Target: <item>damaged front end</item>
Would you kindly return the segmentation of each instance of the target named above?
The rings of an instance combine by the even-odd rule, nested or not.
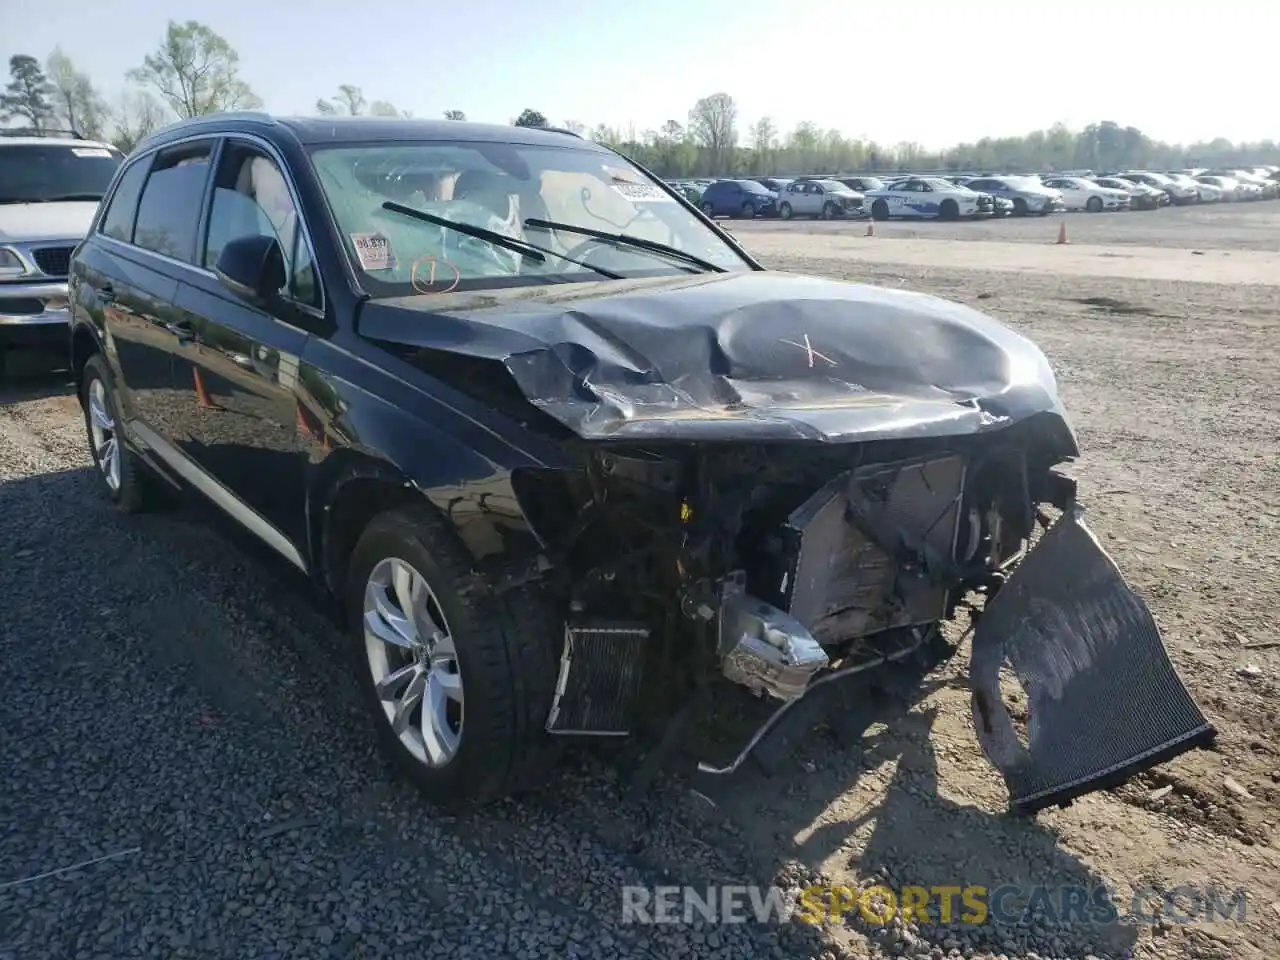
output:
[[[785,713],[818,687],[908,656],[965,607],[975,619],[972,665],[974,718],[983,750],[1005,779],[1014,808],[1028,813],[1100,788],[1212,739],[1213,733],[1171,667],[1153,620],[1080,519],[1073,482],[1052,469],[1065,458],[1061,418],[1047,413],[980,435],[842,444],[584,444],[582,474],[525,472],[513,479],[517,494],[552,556],[550,575],[568,610],[558,685],[546,729],[555,735],[628,735],[646,709],[661,712],[690,699],[694,680],[715,675],[777,705],[767,720],[726,764],[702,763],[703,772],[728,774],[738,768]],[[1026,690],[1029,712],[1024,743],[999,695],[1000,670],[1007,664]]]

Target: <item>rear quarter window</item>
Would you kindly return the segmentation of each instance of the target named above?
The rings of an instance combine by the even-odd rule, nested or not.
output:
[[[126,243],[131,242],[138,203],[149,165],[149,160],[145,158],[134,162],[124,171],[110,200],[101,222],[100,232],[104,235]]]

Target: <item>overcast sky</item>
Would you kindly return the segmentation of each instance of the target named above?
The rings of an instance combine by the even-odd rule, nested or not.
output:
[[[884,142],[911,140],[932,148],[987,135],[1017,134],[1062,121],[1075,128],[1103,118],[1137,126],[1156,138],[1182,142],[1224,136],[1234,140],[1278,138],[1276,46],[1280,33],[1280,4],[1254,0],[1097,2],[1093,0],[917,0],[901,5],[812,0],[653,0],[622,4],[588,0],[440,0],[416,5],[325,0],[112,0],[108,3],[0,0],[0,54],[29,53],[43,60],[58,43],[112,100],[123,87],[123,74],[158,44],[168,19],[199,19],[224,36],[240,52],[244,77],[274,113],[309,113],[342,82],[361,86],[369,100],[385,99],[422,117],[462,108],[470,119],[508,122],[526,107],[538,108],[554,122],[604,123],[640,131],[673,119],[683,122],[697,97],[724,90],[738,102],[741,131],[766,114],[783,130],[805,119]]]

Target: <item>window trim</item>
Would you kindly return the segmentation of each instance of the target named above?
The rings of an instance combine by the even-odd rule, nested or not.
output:
[[[201,136],[161,145],[151,154],[151,165],[139,197],[138,209],[135,213],[134,228],[130,236],[129,245],[134,249],[164,257],[169,261],[200,269],[200,265],[195,263],[203,212],[199,210],[192,239],[193,249],[186,251],[192,260],[185,260],[180,257],[143,247],[136,242],[136,223],[141,204],[151,177],[155,172],[155,162],[162,155],[207,142],[209,146],[208,161],[209,167],[200,196],[202,202],[207,197],[208,185],[213,176],[213,163],[218,154],[219,143],[216,136],[206,134]]]
[[[203,202],[197,242],[201,269],[211,273],[203,264],[204,255],[207,251],[208,236],[216,181],[223,155],[238,142],[261,154],[274,164],[284,180],[296,213],[299,225],[299,233],[311,259],[319,293],[319,305],[308,304],[294,298],[291,292],[281,298],[295,308],[321,319],[327,316],[327,297],[319,264],[304,208],[294,181],[281,155],[264,139],[237,131],[220,135],[216,153],[217,165],[212,172]]]
[[[142,185],[143,190],[150,175],[150,166],[154,158],[154,154],[148,153],[133,159],[126,158],[118,168],[116,176],[107,195],[99,206],[91,232],[108,240],[121,243],[130,243],[136,226],[137,215],[142,193],[141,188],[134,202],[128,230],[129,241],[121,241],[105,233],[104,227],[111,208],[116,200],[122,183],[129,171],[136,167],[145,167]]]
[[[159,152],[198,141],[215,140],[219,149],[222,139],[242,139],[263,150],[275,161],[283,173],[292,197],[301,214],[302,206],[293,176],[278,149],[266,139],[256,134],[241,131],[225,132],[201,132],[149,147],[135,156],[128,156],[119,171],[136,163],[152,163]],[[154,257],[160,260],[195,272],[206,277],[217,276],[202,266],[190,263],[113,238],[101,233],[99,224],[108,206],[100,203],[97,214],[99,226],[95,228],[95,236],[108,243],[118,245],[128,251]],[[317,267],[317,276],[321,290],[321,307],[317,308],[290,300],[291,305],[317,319],[328,319],[328,298],[309,228],[306,233],[308,249]],[[119,186],[118,178],[111,191],[112,198]],[[136,228],[136,208],[133,221]]]

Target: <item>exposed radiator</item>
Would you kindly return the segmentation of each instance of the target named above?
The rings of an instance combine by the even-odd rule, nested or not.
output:
[[[627,711],[640,695],[650,630],[647,625],[620,621],[590,621],[567,624],[557,686],[546,727],[549,733],[622,736],[629,733]]]
[[[773,602],[807,626],[819,643],[830,643],[891,628],[932,622],[945,616],[949,587],[942,575],[954,560],[965,478],[965,461],[956,454],[864,466],[834,479],[792,513],[782,529],[782,555]]]

